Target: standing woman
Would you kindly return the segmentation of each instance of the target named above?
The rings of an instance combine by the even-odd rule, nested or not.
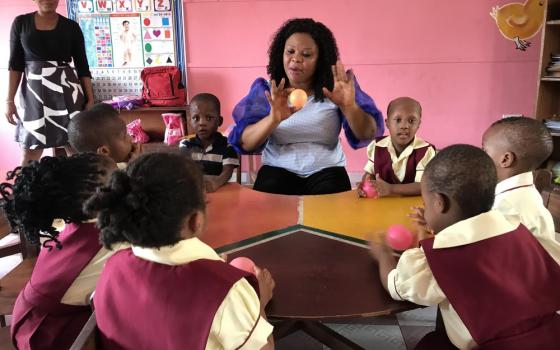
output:
[[[383,119],[373,100],[361,90],[352,71],[346,72],[339,58],[338,48],[333,34],[325,25],[310,18],[288,20],[276,33],[269,48],[269,62],[267,68],[271,83],[261,77],[254,82],[247,96],[234,108],[233,115],[236,125],[229,136],[229,140],[239,153],[251,152],[263,150],[263,165],[259,171],[253,189],[264,192],[299,195],[335,193],[350,190],[351,184],[345,168],[346,162],[339,136],[342,127],[351,148],[365,147],[374,137],[383,135]],[[309,97],[306,104],[298,110],[288,106],[288,95],[294,89],[303,89]]]
[[[12,25],[10,38],[9,85],[6,107],[6,117],[9,123],[16,125],[16,140],[20,143],[23,153],[21,165],[25,165],[31,160],[37,160],[41,157],[43,149],[53,147],[68,147],[67,128],[70,119],[79,112],[93,104],[93,92],[89,68],[86,56],[83,35],[77,23],[55,12],[60,0],[34,0],[37,6],[37,11],[16,17]],[[16,107],[15,97],[18,87],[20,87],[20,114]],[[77,73],[69,65],[72,59]]]

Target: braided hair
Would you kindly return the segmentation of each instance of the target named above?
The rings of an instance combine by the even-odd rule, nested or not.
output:
[[[85,206],[86,211],[90,213],[97,213],[98,226],[101,230],[101,240],[105,247],[110,248],[116,243],[127,242],[137,246],[156,248],[172,245],[181,240],[180,234],[186,218],[197,210],[205,210],[205,199],[203,189],[202,173],[196,163],[184,154],[161,152],[145,154],[130,163],[125,171],[117,171],[113,173],[109,185],[99,189],[95,195],[89,199]]]
[[[108,158],[98,154],[79,154],[69,157],[45,157],[38,161],[34,161],[24,167],[18,167],[7,173],[7,182],[0,184],[0,193],[2,198],[0,203],[13,230],[24,233],[30,244],[38,244],[41,237],[49,238],[42,246],[53,249],[49,243],[53,242],[59,250],[62,246],[57,237],[59,233],[52,225],[54,219],[62,219],[66,222],[79,222],[91,218],[82,211],[83,204],[103,182],[103,178],[112,161]]]
[[[315,42],[318,48],[318,57],[312,85],[316,101],[323,101],[324,97],[322,89],[324,87],[332,91],[334,85],[334,81],[331,66],[335,65],[339,55],[338,48],[333,33],[322,22],[317,22],[310,18],[295,18],[287,21],[282,25],[275,34],[268,50],[269,60],[267,67],[267,72],[272,79],[279,83],[283,77],[289,86],[289,80],[284,69],[283,60],[285,45],[288,38],[295,33],[305,33],[310,35]]]

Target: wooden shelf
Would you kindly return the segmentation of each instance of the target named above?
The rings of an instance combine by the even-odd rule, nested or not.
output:
[[[560,81],[560,77],[553,77],[549,76],[545,76],[541,78],[541,81]]]
[[[552,26],[556,25],[560,25],[560,20],[550,20],[546,22],[546,24]]]

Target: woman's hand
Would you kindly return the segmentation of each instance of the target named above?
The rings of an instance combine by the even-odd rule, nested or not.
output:
[[[330,92],[327,88],[323,87],[323,93],[342,110],[355,107],[355,86],[354,75],[350,70],[347,74],[343,65],[339,59],[334,67],[332,65],[332,70],[334,83],[333,90]]]
[[[6,108],[5,115],[9,123],[15,125],[17,124],[17,120],[21,119],[20,118],[18,114],[17,109],[15,103],[12,101],[6,103]]]
[[[271,85],[271,92],[265,91],[265,93],[271,107],[270,115],[274,121],[278,124],[282,121],[290,117],[297,109],[288,106],[288,99],[289,93],[294,90],[291,88],[285,88],[285,79],[283,78],[277,87],[275,80],[272,80]]]

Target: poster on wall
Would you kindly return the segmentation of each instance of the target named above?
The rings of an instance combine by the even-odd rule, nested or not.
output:
[[[170,65],[179,67],[186,81],[184,66],[185,61],[183,28],[182,1],[174,0],[67,0],[68,17],[76,21],[80,26],[84,35],[87,57],[93,79],[94,93],[96,100],[110,99],[112,96],[140,94],[142,86],[140,79],[140,72],[144,67]]]
[[[532,38],[539,32],[543,25],[545,16],[546,2],[541,0],[526,0],[524,3],[517,2],[505,4],[501,6],[494,6],[490,13],[491,17],[495,20],[500,33],[507,39],[513,41],[517,50],[526,51],[532,44],[527,40]]]

